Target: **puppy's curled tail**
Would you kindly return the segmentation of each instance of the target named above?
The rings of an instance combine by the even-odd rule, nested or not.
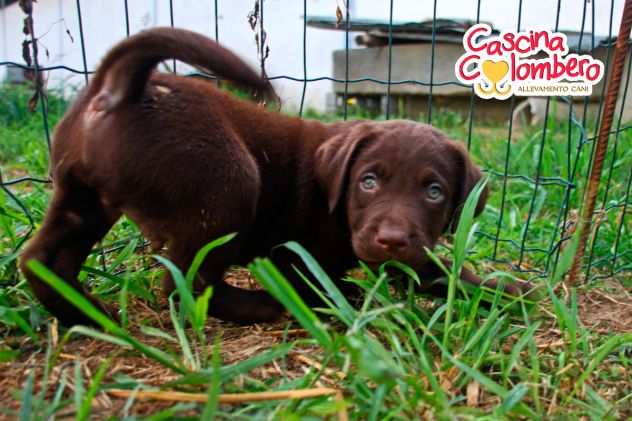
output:
[[[187,30],[168,27],[159,27],[143,31],[126,39],[115,46],[105,56],[97,70],[90,87],[89,96],[99,95],[100,108],[111,111],[122,104],[138,101],[142,97],[147,81],[156,65],[162,61],[170,59],[176,59],[211,72],[218,76],[229,80],[243,87],[253,90],[257,96],[267,101],[276,100],[277,97],[270,83],[261,77],[242,60],[230,51],[203,35]]]

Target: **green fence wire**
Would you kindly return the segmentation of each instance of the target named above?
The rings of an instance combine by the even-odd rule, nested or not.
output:
[[[513,152],[522,140],[516,140],[513,116],[517,105],[516,96],[509,100],[504,161],[484,168],[492,179],[493,195],[501,196],[494,223],[482,225],[478,233],[480,241],[493,243],[488,260],[531,278],[546,276],[559,259],[560,253],[573,230],[587,181],[606,87],[604,82],[598,114],[594,121],[589,120],[587,96],[581,104],[568,97],[547,97],[542,127],[530,141],[536,144],[532,173],[516,173]],[[612,132],[599,204],[594,216],[594,223],[584,263],[585,276],[589,279],[629,274],[632,270],[631,209],[632,166],[628,157],[621,170],[621,161],[631,149],[632,127],[622,121],[630,78],[631,54],[623,80],[624,86],[616,127]],[[327,76],[308,78],[307,58],[310,44],[307,31],[308,1],[303,0],[303,27],[302,40],[302,78],[285,75],[272,75],[271,80],[282,79],[302,83],[299,114],[304,115],[307,84],[324,81],[343,84],[341,119],[349,118],[349,85],[368,82],[386,86],[385,119],[392,118],[392,85],[419,85],[429,87],[425,117],[428,124],[437,118],[436,102],[433,88],[438,86],[463,85],[435,74],[436,35],[441,28],[437,15],[437,0],[433,4],[431,55],[428,61],[430,76],[428,80],[393,80],[393,12],[397,5],[396,1],[390,0],[387,51],[387,78],[383,80],[368,76],[354,79],[349,77],[351,24],[350,5],[351,0],[347,0],[343,16],[344,34],[344,79]],[[48,183],[46,176],[30,175],[4,180],[0,167],[0,187],[8,199],[7,203],[24,215],[24,225],[12,255],[0,256],[0,262],[14,256],[35,228],[37,219],[21,198],[21,187],[30,183]],[[81,0],[75,1],[83,68],[78,69],[63,65],[45,67],[39,64],[36,55],[30,65],[9,61],[0,61],[0,66],[13,66],[34,72],[36,77],[45,72],[67,72],[84,75],[86,84],[92,71],[88,68],[86,54],[90,49],[82,19]],[[595,9],[597,1],[587,1],[583,5],[579,44],[579,50],[586,46],[595,49]],[[552,142],[558,142],[550,132],[560,127],[566,130],[564,156],[556,156],[557,167],[545,169],[545,152]],[[467,130],[466,142],[468,149],[476,148],[474,133],[477,123],[474,111],[476,104],[472,88],[466,122]],[[46,142],[50,151],[50,124],[46,97],[42,95],[39,109],[43,123],[42,142]],[[523,189],[528,204],[526,215],[515,215],[510,190]],[[615,4],[610,2],[609,39],[605,64],[607,80],[614,41],[611,37],[616,29],[613,19]],[[547,197],[559,197],[557,214],[540,214],[541,201]],[[124,247],[130,239],[120,239],[111,244],[101,244],[96,251],[104,256]],[[219,42],[219,12],[222,2],[215,0],[210,4],[215,31],[211,36]],[[259,0],[257,22],[261,40],[265,40],[264,31],[274,31],[274,28],[264,28],[265,1]],[[562,102],[568,105],[568,115],[564,124],[551,115],[551,110]],[[518,0],[516,8],[515,28],[522,31],[523,1]],[[548,230],[534,230],[535,218],[549,218]],[[174,3],[169,0],[170,24],[185,27],[187,23],[174,21]],[[262,42],[258,49],[261,70],[265,73],[265,48]],[[126,35],[130,34],[129,3],[124,0]],[[517,232],[506,227],[512,218],[520,221],[521,229]],[[558,0],[554,30],[558,30],[562,0]],[[477,0],[474,21],[480,23],[481,1]],[[591,8],[592,22],[587,22],[588,8]],[[582,119],[575,117],[578,108],[582,111]],[[37,46],[37,39],[31,34],[31,43]],[[213,76],[195,73],[199,76]],[[175,60],[172,69],[176,70]]]

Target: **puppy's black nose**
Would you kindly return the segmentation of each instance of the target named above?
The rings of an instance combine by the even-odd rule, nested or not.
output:
[[[397,228],[386,226],[381,226],[378,230],[375,239],[376,242],[379,247],[389,252],[396,252],[409,246],[409,236],[407,232]]]

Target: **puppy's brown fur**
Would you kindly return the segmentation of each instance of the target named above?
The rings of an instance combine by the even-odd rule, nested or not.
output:
[[[286,241],[295,239],[308,249],[332,276],[339,277],[360,258],[374,265],[389,259],[403,260],[429,279],[442,275],[428,260],[422,247],[432,248],[445,230],[481,175],[461,145],[429,126],[408,121],[323,123],[285,116],[237,99],[202,80],[152,72],[160,61],[173,58],[198,66],[253,90],[267,98],[274,97],[271,86],[234,55],[207,38],[185,30],[160,28],[140,33],[118,44],[107,54],[92,81],[55,129],[51,163],[54,195],[41,229],[25,250],[20,264],[39,300],[66,325],[91,322],[27,269],[24,262],[36,258],[81,291],[76,277],[86,256],[123,213],[133,220],[157,247],[166,244],[168,257],[185,271],[197,250],[211,240],[231,232],[240,233],[233,241],[211,253],[201,268],[198,289],[207,284],[215,286],[208,312],[215,317],[243,323],[272,320],[280,313],[280,307],[266,292],[241,290],[222,282],[222,275],[229,265],[246,263]],[[281,254],[272,257],[286,270],[293,261]],[[469,272],[462,273],[465,280],[478,284],[481,280]],[[175,288],[168,275],[164,283],[167,294]],[[310,292],[297,281],[296,286],[307,298]]]

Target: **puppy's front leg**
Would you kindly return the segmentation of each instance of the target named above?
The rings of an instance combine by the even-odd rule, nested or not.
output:
[[[422,280],[422,285],[417,289],[421,292],[426,292],[434,295],[443,296],[447,295],[447,286],[432,281],[445,276],[445,273],[433,262],[429,262],[418,271],[419,275]],[[467,268],[463,267],[460,274],[461,281],[476,286],[483,286],[492,289],[497,289],[500,284],[496,279],[492,279],[485,281]],[[518,283],[503,282],[503,286],[504,292],[514,296],[519,296],[525,294],[534,289],[534,287],[530,282],[522,281]],[[439,258],[445,267],[449,268],[453,265],[450,260],[443,258]]]
[[[277,320],[283,314],[283,307],[269,294],[263,290],[249,290],[232,286],[224,281],[224,273],[229,267],[231,262],[236,261],[241,249],[241,239],[238,238],[216,250],[206,258],[199,270],[193,286],[195,293],[202,293],[207,286],[214,288],[208,307],[208,315],[222,320],[242,324],[269,322]],[[195,251],[201,248],[200,244],[204,244],[206,240],[190,235],[187,240],[176,244],[172,243],[168,252],[170,260],[184,271],[192,262],[195,255]],[[170,294],[175,287],[171,276],[167,273],[163,279],[166,295]]]
[[[248,290],[232,286],[224,282],[216,284],[213,292],[213,296],[209,305],[209,315],[227,321],[242,324],[274,322],[280,318],[284,310],[283,306],[274,299],[270,294],[263,290]]]

